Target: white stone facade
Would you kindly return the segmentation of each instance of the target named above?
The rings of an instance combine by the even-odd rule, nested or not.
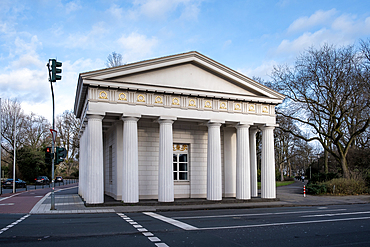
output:
[[[80,74],[76,94],[75,115],[82,120],[80,144],[80,178],[79,193],[88,204],[104,203],[104,194],[127,203],[134,203],[144,199],[155,199],[161,202],[172,202],[177,198],[206,198],[210,200],[221,200],[223,196],[246,200],[257,196],[257,174],[255,136],[258,130],[262,132],[263,139],[262,158],[262,179],[261,198],[276,198],[273,132],[275,125],[275,106],[282,102],[283,96],[260,84],[196,52],[182,54],[145,61],[107,69],[89,72]]]

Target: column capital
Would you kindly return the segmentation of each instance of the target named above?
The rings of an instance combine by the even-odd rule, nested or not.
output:
[[[120,118],[124,121],[136,121],[137,122],[140,118],[141,117],[131,116],[123,116]]]
[[[260,131],[258,127],[256,126],[252,126],[249,128],[250,134],[250,135],[254,135],[258,132]]]
[[[141,118],[141,114],[133,113],[123,113],[122,116],[122,118],[127,117],[132,117]]]
[[[272,125],[268,125],[260,126],[261,130],[268,129],[274,129],[280,125],[277,124],[270,124]]]
[[[208,127],[222,127],[220,126],[224,123],[223,122],[219,121],[209,121],[207,124]]]
[[[169,120],[176,121],[177,119],[177,117],[173,116],[159,116],[158,119],[158,121],[163,120]]]
[[[251,124],[245,123],[238,123],[235,127],[236,129],[245,128],[250,128]]]
[[[104,115],[96,114],[87,114],[86,117],[88,120],[93,119],[98,119],[102,120],[104,117]]]
[[[168,116],[160,116],[157,120],[157,122],[161,124],[164,123],[169,123],[171,124],[176,120],[178,119],[176,117]]]

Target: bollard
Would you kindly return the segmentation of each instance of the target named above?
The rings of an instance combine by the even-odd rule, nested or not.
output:
[[[304,197],[306,197],[306,195],[305,184],[303,189]]]

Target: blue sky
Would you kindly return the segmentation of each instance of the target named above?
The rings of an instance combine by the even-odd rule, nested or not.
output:
[[[325,43],[340,45],[358,44],[359,39],[368,39],[370,35],[370,1],[366,0],[331,1],[327,0],[315,1],[283,0],[279,1],[247,0],[135,0],[129,1],[97,0],[0,0],[0,98],[17,98],[26,112],[33,112],[51,119],[52,112],[50,86],[48,81],[46,64],[49,58],[56,58],[63,63],[63,79],[55,84],[56,114],[73,109],[76,86],[79,73],[104,68],[107,56],[114,51],[123,55],[123,62],[127,63],[195,50],[225,65],[250,77],[257,76],[267,79],[274,65],[281,64],[293,64],[296,57],[311,45],[317,47]]]

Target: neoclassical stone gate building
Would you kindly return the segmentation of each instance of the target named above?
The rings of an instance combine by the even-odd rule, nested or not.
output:
[[[259,129],[262,133],[261,198],[276,198],[275,181],[274,144],[273,131],[276,125],[275,106],[283,101],[284,96],[229,68],[197,52],[189,52],[80,74],[77,87],[74,110],[75,114],[82,122],[80,140],[79,193],[88,204],[104,203],[104,193],[126,203],[135,203],[142,199],[157,199],[161,202],[172,202],[176,198],[206,198],[210,200],[220,200],[224,197],[234,197],[245,200],[258,196],[257,189],[256,134]]]

